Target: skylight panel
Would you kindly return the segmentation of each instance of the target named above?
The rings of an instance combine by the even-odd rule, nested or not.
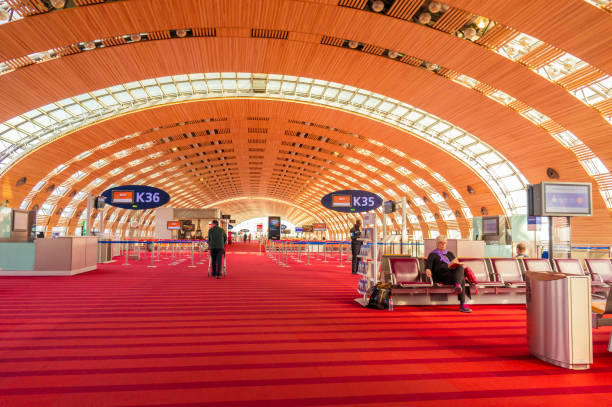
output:
[[[466,219],[472,219],[473,217],[471,212],[469,208],[467,207],[462,207],[462,212],[463,212]]]
[[[127,149],[120,151],[114,154],[115,157],[118,158],[122,158],[127,156],[131,154],[132,153],[128,150]]]
[[[469,88],[473,88],[478,85],[479,82],[475,79],[467,76],[465,75],[459,75],[451,80],[462,85]]]
[[[131,166],[135,166],[140,164],[144,161],[141,159],[135,159],[137,160],[130,161],[128,164]]]
[[[416,184],[414,185],[416,185],[422,188],[426,188],[430,186],[425,180],[421,178],[418,178],[412,181]]]
[[[46,216],[50,216],[52,214],[55,207],[55,205],[46,203],[43,203],[41,206],[39,211],[40,215]]]
[[[9,129],[9,130],[5,132],[0,135],[3,139],[16,143],[27,137],[27,135],[20,132],[14,129]]]
[[[370,180],[371,183],[377,186],[382,186],[382,183],[379,181],[375,179]]]
[[[435,218],[433,214],[429,212],[424,212],[423,215],[424,220],[427,222],[435,222]]]
[[[91,164],[96,168],[101,168],[107,165],[109,163],[106,160],[102,159],[101,159]]]
[[[84,109],[81,105],[75,104],[68,106],[65,109],[75,116],[77,116],[83,114],[88,113],[86,109]]]
[[[443,220],[456,220],[456,218],[452,210],[443,210],[439,213],[441,214]]]
[[[405,184],[400,184],[398,188],[402,191],[407,193],[412,191],[412,190],[409,186]]]
[[[391,182],[395,180],[395,179],[392,175],[384,173],[380,175],[382,176],[382,177]]]
[[[572,133],[570,131],[566,130],[564,132],[552,135],[565,146],[569,148],[575,146],[579,144],[582,144],[580,140]]]
[[[67,168],[67,165],[65,164],[61,164],[55,168],[52,172],[54,174],[58,174],[62,172],[63,170]]]
[[[114,98],[110,95],[106,95],[106,96],[99,97],[98,99],[103,105],[108,106],[114,106],[119,105],[119,102]]]
[[[88,156],[92,154],[92,152],[88,150],[83,152],[76,157],[77,160],[80,160],[87,157]]]
[[[392,161],[384,157],[380,157],[376,160],[379,162],[385,165],[389,165],[391,162]]]
[[[405,176],[406,176],[413,173],[412,172],[406,168],[402,166],[398,166],[400,167],[395,168],[396,171],[401,174]]]
[[[79,180],[83,179],[87,174],[87,172],[81,171],[76,171],[71,177],[72,179]]]
[[[114,176],[124,171],[124,169],[120,167],[114,169],[109,172],[112,176]]]
[[[588,159],[580,161],[583,166],[586,170],[588,174],[592,176],[606,174],[610,172],[599,158],[595,157],[595,158]]]
[[[81,191],[77,193],[73,199],[73,200],[78,201],[80,201],[84,199],[87,195],[87,193],[83,191]]]
[[[511,176],[500,179],[501,183],[501,184],[505,186],[507,191],[511,191],[520,190],[524,189],[524,186],[522,182],[515,176]]]
[[[411,162],[415,165],[420,168],[426,168],[426,165],[421,162],[418,160],[412,160]]]
[[[423,199],[418,197],[414,197],[413,200],[414,204],[417,206],[425,206],[425,203]]]
[[[466,146],[472,144],[477,141],[472,137],[470,136],[465,135],[467,136],[461,137],[460,139],[453,141],[462,146]]]
[[[515,61],[521,58],[542,44],[542,41],[540,41],[535,38],[523,33],[522,33],[501,47],[497,49],[497,52],[510,59]]]
[[[551,119],[534,109],[530,109],[530,110],[523,112],[522,115],[527,118],[531,121],[537,124],[540,124],[546,121],[550,120]]]
[[[432,194],[431,193],[430,197],[432,201],[432,202],[436,203],[443,202],[444,200],[444,199],[440,194],[436,193]]]
[[[99,185],[105,181],[101,178],[97,178],[91,182],[90,185],[94,187],[98,186]]]

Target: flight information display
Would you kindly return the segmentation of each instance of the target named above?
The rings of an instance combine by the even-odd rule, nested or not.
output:
[[[592,211],[591,198],[591,184],[573,184],[551,183],[542,183],[544,199],[544,215],[553,215],[553,214],[566,216],[579,215],[591,215]]]
[[[280,239],[281,231],[281,220],[279,216],[269,216],[268,219],[268,238],[272,240],[278,240]]]

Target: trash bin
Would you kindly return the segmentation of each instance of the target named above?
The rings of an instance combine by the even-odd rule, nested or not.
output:
[[[592,343],[591,296],[590,278],[586,276],[581,276],[552,272],[526,272],[527,334],[529,350],[536,357],[549,363],[569,369],[588,369],[593,360]]]

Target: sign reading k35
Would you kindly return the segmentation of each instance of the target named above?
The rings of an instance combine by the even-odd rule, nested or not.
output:
[[[373,210],[381,206],[383,201],[381,197],[373,193],[359,190],[341,190],[325,195],[321,200],[322,205],[326,208],[341,212],[350,213],[365,212]]]
[[[106,198],[106,203],[113,206],[125,209],[131,209],[135,210],[156,208],[165,204],[170,200],[169,194],[160,189],[152,187],[140,185],[128,185],[111,188],[105,191],[101,194]]]

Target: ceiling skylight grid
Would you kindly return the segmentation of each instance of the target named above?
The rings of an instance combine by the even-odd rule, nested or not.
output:
[[[86,124],[94,123],[104,118],[146,107],[158,106],[168,102],[198,100],[214,97],[246,96],[260,98],[270,97],[267,93],[255,93],[252,87],[248,89],[243,88],[230,94],[224,93],[220,86],[218,92],[210,93],[198,92],[190,85],[194,78],[201,78],[209,89],[210,81],[219,80],[210,74],[191,74],[181,76],[189,79],[182,82],[173,82],[177,77],[156,78],[148,89],[158,89],[160,96],[154,100],[146,98],[140,100],[131,98],[128,102],[102,108],[92,112],[88,110],[78,115],[70,114],[62,121],[53,120],[52,125],[42,127],[37,131],[27,135],[0,153],[0,171],[4,172],[8,167],[25,153],[39,144],[41,138],[45,137],[51,140]],[[307,78],[294,78],[296,93],[292,94],[280,90],[274,97],[281,95],[287,100],[302,100],[343,109],[378,119],[386,123],[403,129],[437,146],[448,146],[447,151],[464,161],[482,176],[488,173],[486,163],[479,161],[475,156],[469,156],[462,152],[462,146],[445,143],[430,126],[443,123],[452,129],[457,129],[462,135],[467,133],[449,123],[400,101],[367,91],[342,85],[337,89],[350,89],[353,96],[345,101],[319,99],[315,101],[305,91],[302,96],[297,95],[298,84],[311,86],[314,80]],[[377,100],[376,106],[381,105],[382,101],[398,106],[402,106],[407,113],[402,116],[395,116],[393,111],[379,112],[373,108],[365,109],[361,107],[370,97]],[[83,103],[89,100],[99,101],[101,97],[115,94],[108,88],[71,98],[65,104],[69,106]],[[171,83],[178,85],[172,89],[186,89],[190,87],[191,92],[167,95],[159,88],[160,84]],[[509,198],[499,199],[507,204],[504,209],[510,214],[521,210]],[[43,114],[43,109],[34,109],[41,113],[39,117],[61,109],[56,107]],[[478,141],[491,154],[499,154],[487,145]],[[499,181],[491,175],[485,179],[493,185]],[[255,77],[269,77],[262,74],[249,74],[252,82]],[[337,86],[324,81],[317,81],[328,88]],[[116,92],[122,92],[127,88],[123,85],[114,88]],[[274,75],[275,80],[285,81],[286,77]],[[508,188],[495,187],[495,191],[504,191]],[[500,154],[501,161],[506,161]],[[152,82],[140,81],[144,84]],[[352,100],[359,96],[357,101]]]

